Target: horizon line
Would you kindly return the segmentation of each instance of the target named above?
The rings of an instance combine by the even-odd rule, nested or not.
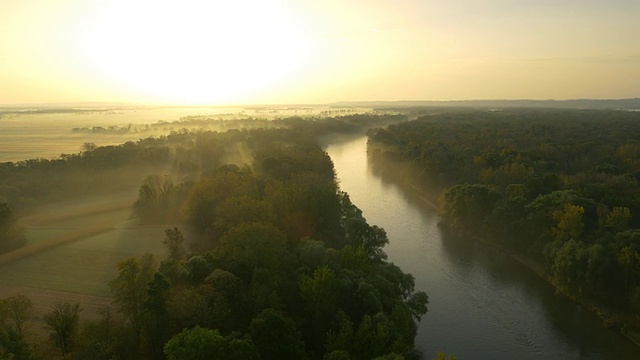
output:
[[[54,102],[4,103],[0,103],[0,107],[63,107],[67,106],[74,107],[96,107],[103,106],[114,107],[118,106],[135,107],[214,107],[248,107],[271,106],[333,106],[341,104],[364,104],[387,103],[391,104],[396,103],[460,103],[483,102],[555,102],[590,101],[596,102],[613,101],[640,101],[640,97],[629,97],[627,98],[575,98],[559,99],[549,98],[545,99],[523,98],[513,99],[497,98],[491,99],[492,98],[440,100],[426,100],[428,99],[414,100],[405,99],[399,100],[341,100],[329,102],[323,102],[313,103],[309,102],[291,103],[237,103],[221,104],[199,103],[190,104],[170,103],[153,103],[113,101],[76,101]]]

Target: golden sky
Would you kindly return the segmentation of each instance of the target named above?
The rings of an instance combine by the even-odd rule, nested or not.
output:
[[[320,103],[355,100],[554,99],[640,97],[640,1],[634,0],[297,0],[0,0],[0,104],[72,102],[88,101],[181,104],[243,104]]]

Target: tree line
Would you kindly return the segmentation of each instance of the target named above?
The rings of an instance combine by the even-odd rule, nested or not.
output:
[[[109,283],[113,296],[113,306],[102,311],[98,320],[79,322],[79,304],[57,304],[44,319],[51,332],[50,346],[62,357],[72,359],[290,359],[411,359],[419,356],[413,348],[417,322],[427,311],[428,295],[414,289],[414,279],[388,260],[383,248],[388,241],[384,229],[367,223],[361,212],[338,187],[331,159],[317,144],[317,137],[340,131],[361,131],[366,126],[399,119],[373,116],[346,116],[342,125],[334,119],[287,119],[282,128],[230,131],[226,133],[204,132],[183,132],[148,141],[165,144],[157,149],[171,155],[164,162],[179,167],[196,158],[187,154],[204,154],[197,166],[197,176],[179,181],[172,176],[148,175],[141,183],[134,210],[143,222],[162,222],[169,218],[179,220],[184,225],[166,230],[163,241],[167,250],[167,258],[157,258],[148,254],[124,260],[117,265],[118,276]],[[0,311],[11,334],[0,338],[4,354],[26,359],[40,357],[37,345],[22,332],[6,312]],[[216,152],[232,140],[248,144],[253,161],[244,167],[224,163],[224,157],[206,157],[208,151]]]
[[[572,296],[618,312],[617,326],[628,329],[640,326],[637,317],[626,315],[640,312],[640,133],[640,113],[606,110],[574,110],[511,109],[500,111],[482,111],[470,110],[432,115],[368,132],[372,157],[408,161],[414,164],[423,178],[444,188],[439,204],[439,212],[447,228],[476,236],[522,256],[541,268],[559,289]]]
[[[93,143],[83,143],[78,153],[61,155],[54,159],[39,158],[0,163],[0,204],[4,204],[0,217],[12,223],[22,215],[35,212],[40,205],[56,201],[72,199],[78,197],[111,194],[118,191],[135,191],[143,181],[180,182],[198,178],[225,164],[227,154],[241,141],[251,144],[256,141],[263,141],[258,134],[271,131],[269,136],[276,142],[286,142],[288,137],[313,143],[318,136],[362,132],[369,127],[403,120],[402,115],[372,114],[355,114],[334,117],[296,117],[271,120],[249,119],[224,121],[225,127],[238,126],[224,132],[187,129],[174,130],[165,135],[150,137],[117,145],[99,146]],[[0,236],[0,252],[8,251],[23,243],[20,236]],[[148,194],[147,205],[137,204],[152,211],[148,205],[156,194]],[[162,211],[177,213],[176,208],[166,205]],[[176,214],[165,214],[168,219]]]

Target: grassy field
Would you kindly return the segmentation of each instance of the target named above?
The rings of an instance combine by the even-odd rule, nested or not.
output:
[[[27,229],[28,245],[14,252],[0,255],[0,298],[24,294],[34,302],[37,319],[41,319],[57,301],[79,302],[83,309],[82,319],[96,319],[98,309],[112,303],[108,282],[117,276],[116,263],[127,258],[148,253],[154,254],[160,261],[166,254],[162,243],[165,229],[172,225],[138,226],[136,220],[131,218],[131,205],[135,197],[134,193],[123,193],[103,198],[89,198],[53,204],[41,208],[38,213],[21,220]]]
[[[133,256],[138,256],[146,252],[154,254],[160,258],[164,256],[165,251],[161,242],[164,237],[164,227],[130,227],[116,228],[91,236],[74,239],[65,244],[47,249],[4,264],[0,266],[0,284],[20,285],[43,289],[48,289],[104,297],[110,297],[108,282],[117,275],[116,264],[120,261]]]

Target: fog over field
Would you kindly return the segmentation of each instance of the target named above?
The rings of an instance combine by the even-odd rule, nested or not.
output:
[[[598,359],[640,358],[640,44],[640,0],[507,1],[501,0],[364,1],[258,0],[217,1],[97,0],[0,0],[0,128],[0,359],[34,360],[315,359],[327,360]]]
[[[152,136],[166,135],[173,131],[201,129],[205,130],[224,131],[238,126],[227,121],[250,118],[261,119],[271,119],[292,116],[333,115],[365,111],[366,107],[290,106],[208,107],[197,107],[105,106],[76,106],[47,104],[49,105],[0,107],[0,162],[24,160],[34,158],[56,159],[61,153],[72,154],[81,151],[84,143],[94,143],[99,146],[115,145]]]
[[[29,193],[23,193],[12,204],[20,216],[20,224],[25,230],[26,243],[23,248],[0,255],[0,298],[23,294],[30,295],[40,318],[57,302],[64,300],[79,302],[84,307],[83,317],[95,320],[101,307],[111,303],[111,295],[108,284],[117,274],[116,263],[130,257],[150,253],[162,260],[166,255],[162,241],[165,229],[173,227],[173,223],[151,224],[139,224],[132,207],[138,196],[138,190],[145,177],[151,174],[178,176],[170,167],[152,167],[147,168],[119,169],[115,173],[103,172],[113,179],[111,184],[99,182],[89,176],[94,170],[81,170],[64,174],[75,182],[90,181],[89,186],[99,185],[103,190],[88,188],[44,201],[29,199]],[[0,163],[5,162],[18,164],[31,161],[56,161],[69,155],[78,156],[90,150],[87,146],[119,146],[126,142],[137,142],[142,139],[163,137],[176,132],[200,132],[209,131],[224,132],[231,129],[270,128],[269,121],[289,116],[308,118],[365,112],[366,109],[349,107],[345,108],[321,106],[258,106],[238,108],[218,107],[141,107],[137,106],[115,107],[69,107],[65,105],[45,105],[41,106],[15,106],[0,108]],[[242,167],[250,165],[253,159],[245,142],[235,142],[226,148],[222,162]],[[0,181],[0,200],[10,200],[15,190]],[[44,325],[40,324],[38,331],[44,331]]]

